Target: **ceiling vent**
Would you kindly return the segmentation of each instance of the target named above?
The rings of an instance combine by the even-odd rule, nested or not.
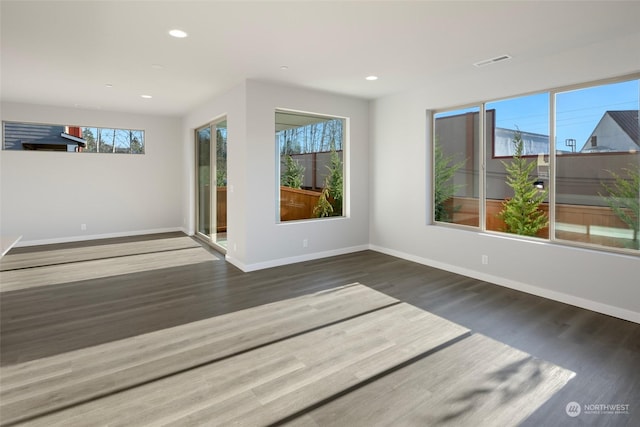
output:
[[[476,67],[483,67],[491,64],[508,60],[512,58],[509,54],[505,54],[493,58],[480,61],[473,64]]]

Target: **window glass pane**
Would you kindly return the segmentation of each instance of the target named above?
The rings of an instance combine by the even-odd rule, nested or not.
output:
[[[144,154],[144,132],[140,130],[129,130],[130,140],[130,146],[132,154]]]
[[[198,191],[198,205],[199,209],[198,214],[198,232],[208,237],[211,233],[211,140],[211,128],[209,125],[196,131],[197,167]]]
[[[226,248],[227,242],[227,149],[227,121],[224,120],[215,124],[216,134],[216,197],[215,201],[216,215],[216,229],[215,242],[220,245]]]
[[[638,229],[640,225],[638,217],[640,156],[639,119],[639,79],[625,82],[595,86],[579,90],[557,93],[556,98],[556,237],[560,239],[619,248],[638,249]]]
[[[280,173],[280,220],[284,221],[326,217],[343,216],[344,208],[344,167],[345,119],[288,111],[275,111],[276,142],[279,151]]]
[[[100,128],[99,133],[98,132],[99,140],[98,152],[104,153],[107,152],[114,152],[115,134],[115,129]]]
[[[97,152],[98,128],[93,128],[86,127],[82,129],[82,135],[86,142],[86,146],[83,151],[88,152],[93,152],[93,153]]]
[[[114,152],[121,153],[126,153],[130,152],[130,131],[121,129],[115,129],[115,137]]]
[[[435,221],[474,226],[479,227],[479,179],[478,160],[480,155],[479,132],[479,107],[438,113],[434,116],[434,215]]]
[[[215,124],[216,134],[216,187],[226,187],[227,183],[227,121],[225,120]]]
[[[547,238],[548,234],[549,142],[549,93],[533,95],[486,103],[486,136],[485,207],[486,229]]]

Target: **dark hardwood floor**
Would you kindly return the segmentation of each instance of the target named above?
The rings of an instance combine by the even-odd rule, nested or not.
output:
[[[183,239],[195,241],[179,233],[30,248],[13,248],[0,263],[0,278],[20,281],[17,271],[28,275],[29,285],[9,287],[0,294],[0,361],[2,366],[11,366],[223,315],[357,282],[399,301],[405,302],[470,330],[472,335],[482,335],[575,373],[573,378],[523,422],[523,426],[564,426],[569,425],[640,426],[640,325],[371,251],[366,251],[248,273],[244,273],[224,261],[221,255],[207,249],[208,256],[189,263],[177,262],[195,247]],[[160,262],[172,267],[144,269],[147,259],[134,263],[124,244],[121,252],[108,256],[128,265],[124,274],[106,260],[100,260],[100,247],[110,244],[135,243],[134,250],[140,251],[138,241],[178,238],[182,243],[158,254]],[[566,407],[571,402],[604,405],[628,405],[628,414],[582,414],[575,418],[567,416]],[[68,257],[47,257],[46,266],[38,267],[38,257],[54,250],[71,251]],[[50,284],[47,280],[53,276],[44,268],[58,268],[55,274],[69,274],[73,281],[55,280]],[[87,276],[76,276],[61,267],[87,270]],[[12,255],[23,257],[12,267]],[[337,408],[341,402],[328,402]]]

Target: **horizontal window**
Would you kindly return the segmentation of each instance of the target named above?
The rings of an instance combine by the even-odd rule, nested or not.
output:
[[[109,153],[144,154],[145,141],[143,130],[90,127],[26,123],[4,121],[3,126],[3,150],[32,151],[49,151]]]

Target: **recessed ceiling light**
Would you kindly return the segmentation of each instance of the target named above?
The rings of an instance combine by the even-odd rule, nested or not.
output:
[[[161,70],[165,67],[163,65],[159,64],[153,64],[152,63],[151,68],[157,70]]]
[[[108,88],[112,88],[113,86],[113,85],[108,83],[104,85],[106,86],[104,87]]]
[[[146,99],[150,99],[153,97],[150,95],[142,94],[144,95],[141,95],[142,98]]]
[[[365,79],[369,81],[374,81],[378,79],[378,77],[374,75],[369,75],[371,76],[367,76]]]
[[[179,38],[184,38],[188,36],[189,35],[185,32],[181,30],[177,29],[174,29],[169,31],[169,34],[174,37]]]
[[[289,68],[288,66],[284,65],[283,65],[279,68],[284,71],[284,70],[288,70]]]

